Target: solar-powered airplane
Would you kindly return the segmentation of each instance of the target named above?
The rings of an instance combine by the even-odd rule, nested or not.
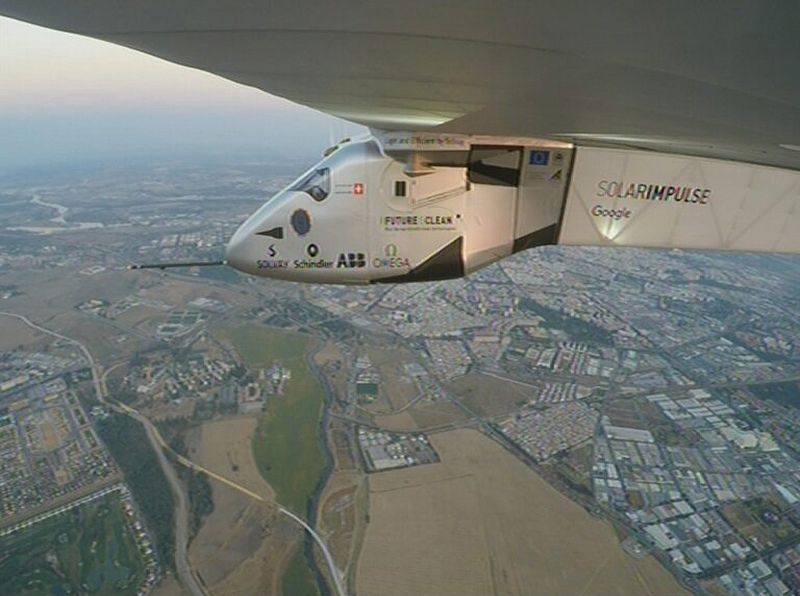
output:
[[[327,2],[320,0],[226,1],[0,0],[0,14],[120,44],[181,64],[199,68],[370,127],[371,134],[339,143],[315,166],[267,202],[238,229],[226,249],[226,263],[251,275],[319,283],[363,283],[437,280],[462,276],[516,252],[549,244],[652,247],[800,253],[800,3],[733,0],[722,5],[681,0],[658,4],[636,0],[544,2],[540,0],[429,2]]]

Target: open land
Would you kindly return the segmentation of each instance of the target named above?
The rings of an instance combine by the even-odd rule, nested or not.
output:
[[[453,381],[450,385],[454,394],[459,395],[464,404],[473,410],[486,417],[505,415],[518,409],[533,397],[535,389],[516,383],[479,374],[470,374]]]
[[[213,594],[277,592],[276,578],[281,577],[280,568],[299,541],[299,531],[290,527],[276,533],[272,527],[281,520],[276,517],[274,508],[256,501],[211,478],[214,510],[206,519],[191,544],[189,554],[193,565],[209,591]],[[257,421],[253,418],[241,417],[208,422],[188,432],[187,445],[191,458],[201,465],[271,500],[275,497],[274,492],[261,476],[255,463],[251,444]]]
[[[0,230],[1,307],[85,343],[104,370],[115,369],[111,394],[170,429],[209,423],[181,438],[203,464],[305,516],[323,536],[351,589],[365,594],[456,593],[679,593],[680,587],[646,552],[657,552],[670,571],[700,591],[723,593],[745,584],[753,591],[796,592],[800,587],[800,523],[795,512],[800,495],[797,388],[800,329],[796,323],[800,267],[786,258],[629,250],[617,252],[611,264],[595,250],[542,248],[452,282],[361,288],[262,283],[222,268],[163,273],[123,271],[121,263],[216,259],[230,233],[260,202],[266,179],[278,189],[290,180],[268,175],[263,165],[229,168],[164,166],[128,177],[80,181],[73,187],[0,188],[2,224],[61,228],[48,236]],[[211,594],[316,594],[307,554],[308,540],[295,523],[212,479],[207,481],[215,509],[195,509],[192,524],[204,518],[189,549],[192,564]],[[172,515],[163,480],[154,480],[130,438],[109,438],[136,500],[135,515],[162,550],[147,590],[157,582],[156,594],[183,592],[170,572]],[[63,381],[83,400],[94,392],[76,348],[30,332],[10,321],[0,321],[0,351],[31,341],[37,346],[0,356],[1,381],[11,387],[22,373],[43,381],[63,374],[53,356],[75,359]],[[428,431],[442,462],[402,461],[403,470],[365,474],[356,449],[361,432]],[[321,421],[323,389],[306,364],[311,341],[326,346],[314,355],[332,395],[326,425]],[[30,427],[47,455],[65,433],[45,419]],[[48,394],[38,382],[8,389],[6,403]],[[29,204],[35,195],[69,207],[68,222],[54,226],[52,208]],[[322,494],[315,493],[324,460],[323,431],[335,465]],[[117,415],[87,403],[86,420],[95,427],[107,426]],[[75,221],[106,222],[106,229],[69,230]],[[387,458],[403,458],[400,437],[387,443]],[[612,520],[633,556],[623,556],[608,520]],[[49,574],[53,560],[39,557],[30,567]],[[285,329],[307,330],[309,335],[262,327],[260,320]],[[509,451],[469,428],[484,428]],[[664,539],[667,531],[679,537],[679,545]],[[199,504],[212,500],[189,490]],[[698,475],[677,477],[687,466]],[[56,469],[55,484],[67,478]]]
[[[290,556],[295,552],[300,541],[300,530],[288,520],[277,516],[274,509],[258,503],[228,486],[211,479],[212,493],[215,506],[214,511],[207,517],[190,546],[189,553],[190,559],[210,594],[231,594],[278,593],[279,580]]]
[[[324,465],[320,442],[320,420],[323,404],[322,388],[307,366],[305,355],[309,341],[308,337],[300,334],[257,327],[239,327],[224,330],[221,335],[233,344],[250,369],[269,366],[277,359],[292,373],[284,394],[268,399],[265,412],[258,424],[252,444],[254,458],[259,471],[273,489],[279,504],[302,515],[306,515],[310,499],[319,481]],[[305,553],[298,550],[289,563],[283,578],[283,592],[287,594],[316,592],[316,583],[311,575]]]
[[[419,429],[417,423],[407,410],[399,413],[377,416],[374,419],[375,423],[386,430],[399,431],[411,431]]]
[[[145,577],[145,564],[118,494],[112,493],[81,506],[55,515],[0,539],[0,594],[45,594],[72,593],[137,594]]]
[[[36,343],[41,340],[42,335],[32,330],[20,321],[12,318],[2,317],[0,320],[0,351],[9,351],[17,348],[20,346],[28,346]]]
[[[269,501],[274,500],[275,492],[260,474],[253,455],[252,442],[258,420],[253,417],[236,417],[206,422],[190,432],[190,438],[188,442],[190,457],[206,468],[262,496]]]
[[[357,591],[363,595],[440,594],[528,594],[534,585],[541,594],[680,594],[684,590],[652,557],[637,562],[624,553],[611,526],[591,515],[547,484],[504,449],[477,431],[465,429],[431,435],[432,443],[441,456],[441,463],[378,474],[370,477],[370,520],[358,568]]]
[[[225,330],[225,336],[230,338],[250,369],[267,367],[278,359],[292,374],[283,395],[268,400],[265,413],[259,422],[253,442],[253,452],[258,469],[274,490],[280,504],[296,512],[306,512],[308,499],[316,486],[324,464],[319,444],[319,421],[323,401],[322,390],[303,359],[309,340],[305,335],[257,327],[240,328]]]
[[[362,473],[342,471],[334,473],[329,480],[319,506],[319,530],[324,537],[339,568],[346,574],[355,561],[358,543],[358,534],[363,532],[366,524],[366,512],[362,508],[366,485]]]
[[[419,393],[413,382],[402,370],[401,365],[397,364],[385,364],[378,366],[382,381],[384,380],[384,388],[392,408],[392,412],[396,412],[405,408],[418,397]]]
[[[407,410],[420,429],[431,429],[442,426],[448,426],[461,423],[465,421],[466,417],[462,411],[454,405],[449,403],[436,403],[432,404],[425,404],[415,405]]]

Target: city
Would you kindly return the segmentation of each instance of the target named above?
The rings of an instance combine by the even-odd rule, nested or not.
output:
[[[191,577],[209,593],[251,592],[316,593],[334,580],[319,550],[302,528],[279,513],[282,508],[302,517],[322,535],[350,592],[368,592],[389,575],[396,594],[413,592],[414,571],[435,590],[460,568],[429,568],[415,554],[431,531],[444,552],[462,553],[464,593],[517,593],[510,583],[489,585],[482,561],[496,556],[521,586],[543,573],[536,549],[524,545],[505,558],[492,550],[503,532],[521,544],[546,514],[510,507],[504,518],[476,517],[484,505],[518,490],[534,501],[533,478],[545,479],[547,498],[581,510],[570,514],[577,532],[600,532],[621,563],[601,573],[631,582],[627,594],[658,584],[676,592],[784,595],[800,592],[800,261],[786,257],[670,251],[544,248],[522,253],[460,281],[376,287],[308,286],[251,279],[229,270],[191,269],[184,273],[128,272],[128,262],[219,258],[225,239],[249,212],[289,181],[295,163],[194,166],[167,164],[32,185],[7,181],[0,185],[0,489],[0,543],[5,551],[47,542],[38,528],[69,523],[68,510],[93,518],[103,507],[120,513],[104,519],[115,538],[116,570],[105,569],[89,555],[42,545],[39,559],[0,561],[0,593],[28,589],[180,593],[182,561],[188,561]],[[575,571],[577,583],[592,582],[591,545],[566,536],[548,544],[554,553],[584,552],[587,569]],[[458,524],[485,528],[485,540],[459,534]],[[182,551],[173,524],[185,525],[189,546]],[[146,473],[130,463],[135,458],[152,463]],[[491,467],[509,475],[491,484]],[[574,584],[553,584],[555,592],[569,593]],[[173,486],[184,492],[184,508]]]

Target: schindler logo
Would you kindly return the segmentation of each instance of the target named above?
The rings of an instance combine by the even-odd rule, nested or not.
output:
[[[364,253],[340,253],[338,257],[336,267],[339,268],[362,268],[366,266],[366,257]]]

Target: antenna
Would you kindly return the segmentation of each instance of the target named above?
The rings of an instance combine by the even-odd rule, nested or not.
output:
[[[197,267],[228,265],[226,260],[220,260],[218,261],[180,262],[154,263],[150,264],[133,264],[128,267],[129,270],[156,269],[164,270],[168,268]]]

